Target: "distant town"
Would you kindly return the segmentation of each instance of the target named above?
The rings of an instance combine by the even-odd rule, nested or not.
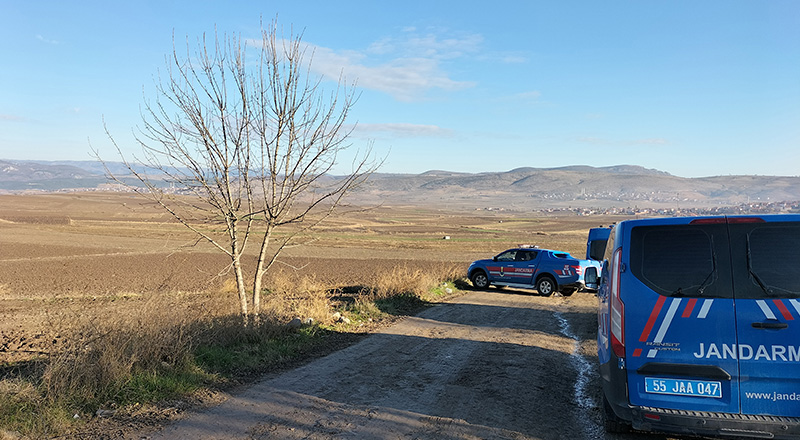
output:
[[[709,215],[734,215],[759,214],[800,213],[800,200],[790,202],[776,202],[748,203],[731,206],[701,207],[673,208],[663,208],[615,207],[605,209],[586,207],[576,207],[545,209],[540,211],[551,213],[562,212],[570,212],[581,216],[596,215],[661,216],[686,216]]]
[[[792,201],[790,202],[770,202],[748,203],[730,206],[700,207],[673,208],[631,207],[611,207],[607,208],[585,207],[543,208],[534,211],[552,215],[565,214],[570,214],[582,216],[601,215],[636,216],[662,216],[666,217],[681,216],[714,215],[776,214],[800,213],[800,201]],[[515,211],[519,210],[500,207],[489,207],[477,209],[482,210],[499,212],[506,211]]]

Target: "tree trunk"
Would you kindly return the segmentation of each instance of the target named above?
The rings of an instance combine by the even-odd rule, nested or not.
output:
[[[244,279],[240,259],[240,255],[236,255],[232,256],[234,270],[236,281],[237,288],[240,304],[240,312],[243,317],[247,317],[248,313],[248,304],[246,292]]]
[[[265,272],[264,263],[271,234],[272,226],[269,225],[266,231],[263,239],[261,245],[255,271],[253,298],[253,314],[258,315],[260,312],[260,302],[262,279]]]

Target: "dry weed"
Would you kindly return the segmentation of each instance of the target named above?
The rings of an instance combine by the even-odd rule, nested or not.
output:
[[[53,400],[67,396],[78,401],[93,401],[101,397],[101,392],[112,390],[127,379],[136,371],[150,371],[179,364],[187,360],[191,349],[191,337],[188,333],[189,326],[198,316],[198,311],[168,295],[151,295],[128,313],[73,315],[58,324],[63,345],[59,351],[51,354],[43,378],[43,384],[47,396]]]
[[[262,295],[262,315],[270,317],[278,322],[285,322],[296,317],[302,319],[311,318],[318,322],[326,322],[330,317],[332,308],[330,297],[331,286],[318,280],[317,276],[313,274],[307,275],[301,275],[294,271],[283,269],[278,269],[268,273],[265,283],[268,288]]]
[[[460,265],[454,264],[442,263],[438,264],[432,264],[424,269],[411,267],[407,264],[398,265],[386,270],[381,271],[376,274],[375,279],[370,287],[370,294],[373,299],[381,299],[399,295],[410,294],[426,299],[431,289],[444,281],[451,281],[461,277],[463,269]]]

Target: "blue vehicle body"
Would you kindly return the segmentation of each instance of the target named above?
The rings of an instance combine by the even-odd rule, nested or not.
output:
[[[611,229],[610,227],[598,227],[589,229],[586,250],[586,256],[584,260],[580,260],[581,272],[582,274],[581,281],[583,289],[592,292],[596,292],[596,289],[592,287],[587,287],[584,278],[587,269],[590,267],[596,268],[598,274],[600,273],[606,245]]]
[[[629,425],[636,429],[751,438],[800,438],[800,223],[800,214],[751,216],[666,218],[623,221],[612,229],[606,250],[598,290],[598,351],[607,431],[624,431]]]
[[[579,260],[564,252],[534,247],[520,247],[507,250],[490,259],[486,259],[475,261],[469,266],[467,275],[476,288],[486,288],[490,285],[538,290],[541,295],[548,296],[556,291],[569,296],[581,287],[581,277]]]

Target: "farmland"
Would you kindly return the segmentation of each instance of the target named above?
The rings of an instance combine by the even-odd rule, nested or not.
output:
[[[194,319],[234,315],[238,312],[228,258],[194,236],[154,206],[129,194],[77,193],[0,196],[0,367],[9,372],[20,362],[51,354],[70,344],[68,329],[77,322],[93,324],[109,319],[140,324],[159,315],[190,316]],[[286,249],[280,263],[268,273],[265,288],[284,295],[267,295],[266,302],[281,310],[276,319],[311,316],[324,323],[343,296],[356,296],[366,287],[387,284],[386,278],[409,283],[427,273],[462,273],[470,261],[495,254],[520,242],[582,254],[587,228],[620,220],[616,218],[567,216],[545,217],[498,211],[445,211],[430,207],[382,206],[369,209],[351,207],[322,225],[309,239],[310,245]],[[312,309],[301,297],[312,291],[316,303]]]
[[[86,304],[97,310],[134,308],[137,300],[149,294],[183,294],[198,299],[213,296],[232,299],[221,304],[233,311],[232,275],[227,272],[228,258],[207,244],[197,242],[191,233],[157,208],[134,196],[124,194],[78,193],[73,194],[21,195],[0,196],[0,327],[4,342],[0,349],[0,362],[9,362],[46,349],[42,329],[50,326],[54,310],[64,310],[64,305],[86,312]],[[582,254],[586,229],[617,219],[577,217],[523,217],[518,214],[486,211],[445,212],[431,208],[385,206],[367,210],[353,208],[322,225],[312,238],[313,244],[286,250],[277,269],[285,277],[300,279],[309,277],[331,288],[368,285],[375,276],[398,266],[421,269],[435,265],[451,265],[465,268],[471,260],[492,255],[522,242]]]

